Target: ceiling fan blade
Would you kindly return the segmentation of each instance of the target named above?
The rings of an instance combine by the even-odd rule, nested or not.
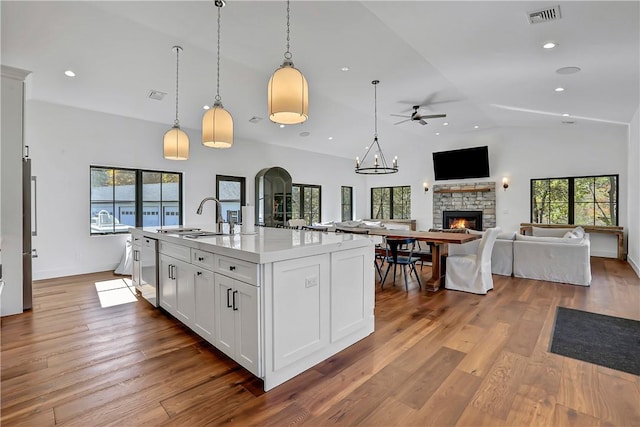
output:
[[[426,125],[427,123],[425,120],[421,119],[419,120],[418,120],[421,125]]]
[[[413,119],[407,119],[396,123],[393,124],[395,125],[410,121],[411,120]]]
[[[411,117],[406,115],[390,114],[390,116],[400,117],[409,118]]]
[[[422,115],[421,118],[425,119],[438,118],[442,118],[446,117],[446,114],[437,114],[433,115]]]

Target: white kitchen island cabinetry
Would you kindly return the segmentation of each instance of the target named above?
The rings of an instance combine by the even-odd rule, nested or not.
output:
[[[188,238],[178,233],[158,233],[156,228],[132,229],[131,234],[157,238],[159,242],[159,294],[161,307],[249,371],[263,380],[265,391],[273,388],[371,334],[374,329],[374,243],[369,236],[271,228],[260,228],[255,235],[223,235]]]

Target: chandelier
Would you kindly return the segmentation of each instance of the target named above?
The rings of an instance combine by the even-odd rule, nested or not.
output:
[[[379,144],[377,129],[377,85],[380,80],[373,80],[372,83],[374,86],[374,121],[375,125],[374,130],[374,138],[373,142],[368,148],[362,160],[362,161],[356,156],[356,163],[355,172],[359,174],[364,174],[377,175],[397,173],[398,169],[397,156],[394,158],[391,166],[389,166]],[[372,160],[370,154],[374,155]]]

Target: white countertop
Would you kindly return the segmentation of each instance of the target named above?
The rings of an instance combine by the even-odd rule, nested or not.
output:
[[[132,233],[141,232],[144,236],[172,243],[212,252],[256,263],[266,263],[333,252],[335,251],[370,246],[373,251],[375,238],[374,236],[330,232],[324,232],[266,227],[255,227],[256,234],[242,234],[238,232],[232,235],[224,235],[200,237],[194,239],[173,234],[159,233],[158,229],[167,230],[178,228],[198,228],[204,231],[215,231],[215,225],[197,225],[166,227],[150,227],[131,229]]]

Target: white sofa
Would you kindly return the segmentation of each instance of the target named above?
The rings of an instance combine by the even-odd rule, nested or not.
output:
[[[491,259],[492,269],[492,274],[511,276],[513,272],[513,243],[516,232],[504,232],[499,234],[494,245]],[[476,253],[481,239],[463,244],[448,244],[448,255],[467,254],[472,254]],[[484,232],[468,230],[469,233],[482,235]]]
[[[589,234],[584,232],[580,227],[572,228],[543,228],[533,227],[532,236],[516,234],[513,244],[513,276],[518,277],[588,286],[591,282],[590,253],[590,243]],[[574,235],[569,237],[568,232]]]
[[[584,232],[581,227],[569,228],[549,228],[533,227],[531,236],[518,234],[514,232],[502,233],[497,238],[492,255],[492,274],[495,274],[578,285],[589,286],[591,281],[590,254],[590,243],[589,234]],[[460,245],[449,244],[449,254],[461,254],[476,253],[479,240]],[[470,230],[469,233],[484,233]],[[569,232],[574,236],[568,237]]]

